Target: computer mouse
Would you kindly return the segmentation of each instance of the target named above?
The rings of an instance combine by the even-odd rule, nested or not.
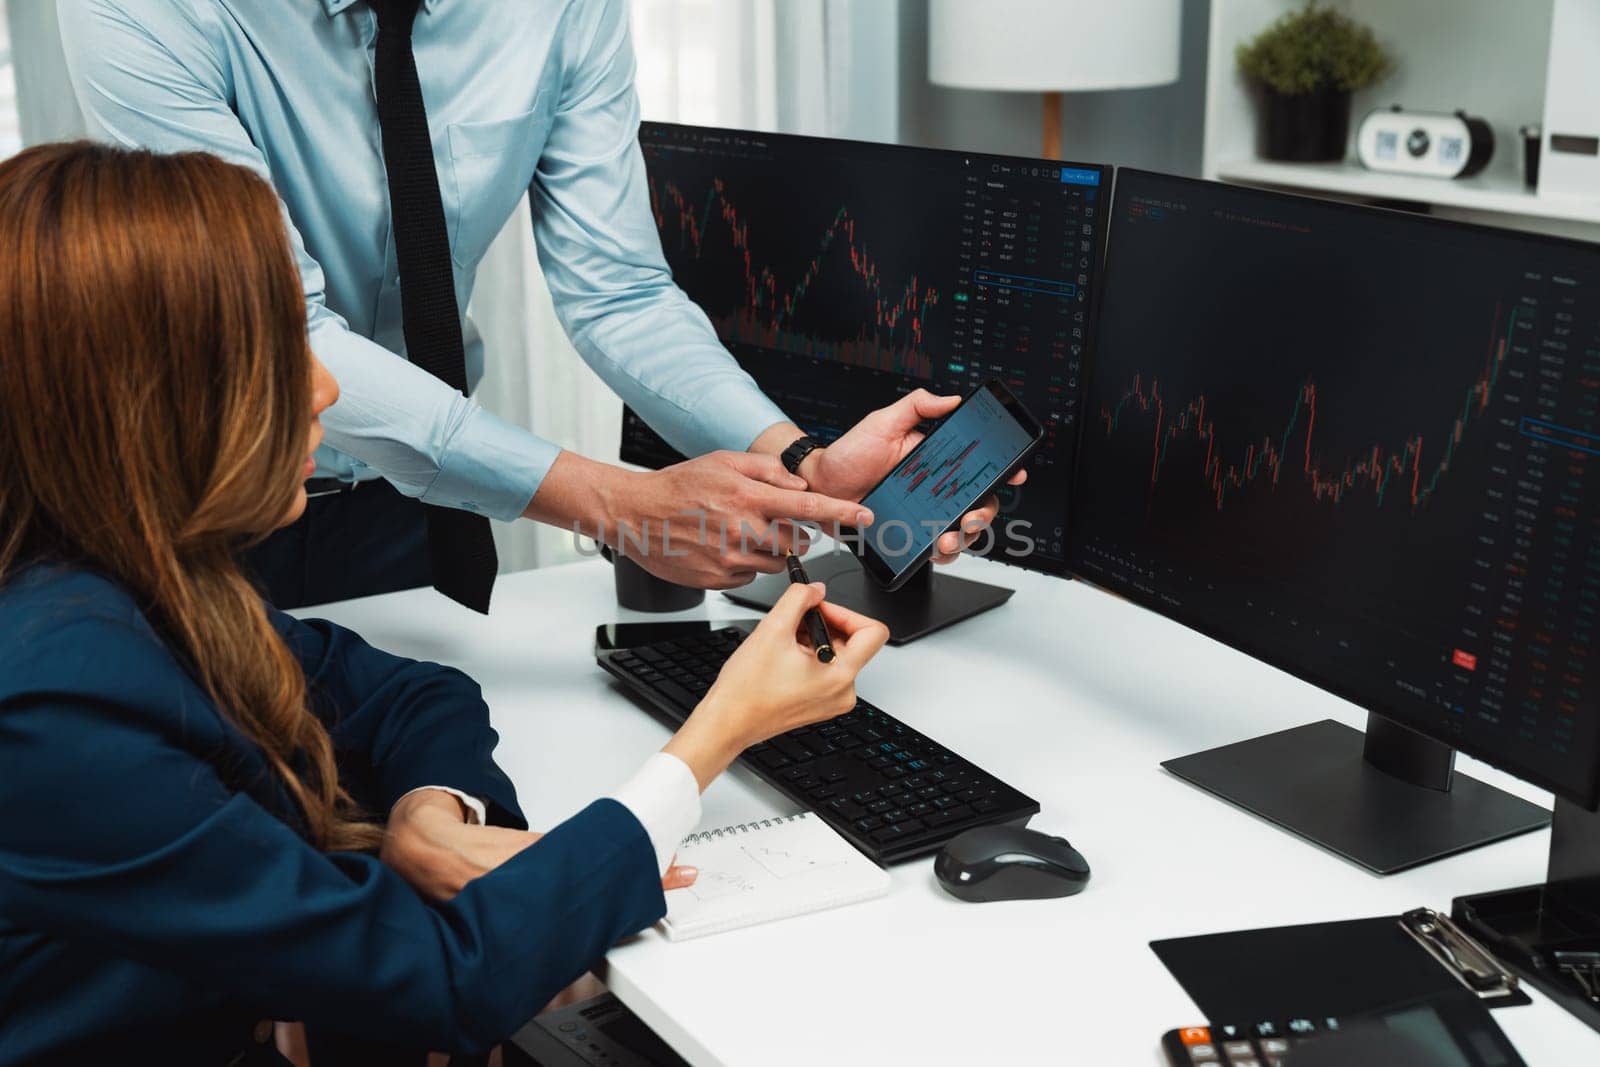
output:
[[[940,885],[955,897],[970,902],[1052,898],[1073,895],[1083,890],[1090,876],[1090,866],[1066,839],[1019,826],[1000,825],[974,828],[957,835],[946,844],[936,858],[934,869]]]

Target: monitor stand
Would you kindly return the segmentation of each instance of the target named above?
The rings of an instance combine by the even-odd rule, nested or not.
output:
[[[1455,749],[1370,712],[1365,734],[1329,719],[1163,762],[1163,767],[1185,780],[1376,873],[1389,874],[1549,825],[1550,811],[1465,775],[1454,775]]]
[[[854,555],[837,549],[805,561],[808,577],[828,584],[827,599],[885,623],[890,631],[890,645],[902,645],[1002,604],[1013,595],[1014,590],[939,573],[933,565],[925,565],[900,588],[892,592],[885,591],[864,572]],[[739,589],[724,591],[727,597],[737,603],[762,610],[769,609],[790,585],[785,575],[767,575]]]

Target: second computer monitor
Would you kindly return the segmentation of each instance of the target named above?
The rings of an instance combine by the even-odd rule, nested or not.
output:
[[[1075,571],[1391,719],[1592,808],[1600,797],[1600,280],[1600,246],[1439,221],[1125,169],[1119,171],[1097,353],[1085,399],[1073,554]]]
[[[1050,573],[1062,573],[1081,370],[1091,335],[1110,167],[647,122],[640,134],[656,221],[674,280],[707,314],[724,344],[762,387],[804,430],[827,442],[868,413],[919,386],[961,395],[989,377],[1001,377],[1048,430],[1029,468],[1028,484],[1008,493],[988,555]],[[623,459],[658,466],[678,457],[631,411],[624,418]]]

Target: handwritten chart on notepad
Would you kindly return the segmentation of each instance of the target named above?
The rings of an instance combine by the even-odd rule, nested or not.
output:
[[[698,877],[692,885],[666,893],[668,909],[662,925],[670,939],[697,937],[871,899],[889,892],[890,876],[809,812],[712,830],[685,838],[678,852],[678,862],[698,868]]]
[[[701,867],[698,877],[690,890],[698,900],[709,900],[758,890],[762,885],[774,880],[780,881],[845,865],[845,859],[817,857],[790,845],[780,848],[741,843],[737,849],[727,851],[720,856],[718,866],[714,868]]]

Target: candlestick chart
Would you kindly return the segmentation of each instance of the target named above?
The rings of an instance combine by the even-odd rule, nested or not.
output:
[[[651,207],[680,282],[706,309],[724,343],[750,345],[924,378],[931,377],[931,361],[924,336],[930,313],[940,305],[941,292],[911,272],[891,281],[867,242],[867,228],[841,202],[826,220],[814,224],[810,256],[792,262],[792,270],[773,266],[774,241],[769,240],[763,253],[761,233],[752,238],[751,223],[721,177],[712,177],[694,202],[674,180],[651,180]],[[731,254],[739,269],[703,268],[708,259],[725,261]],[[829,269],[844,276],[830,280]]]

